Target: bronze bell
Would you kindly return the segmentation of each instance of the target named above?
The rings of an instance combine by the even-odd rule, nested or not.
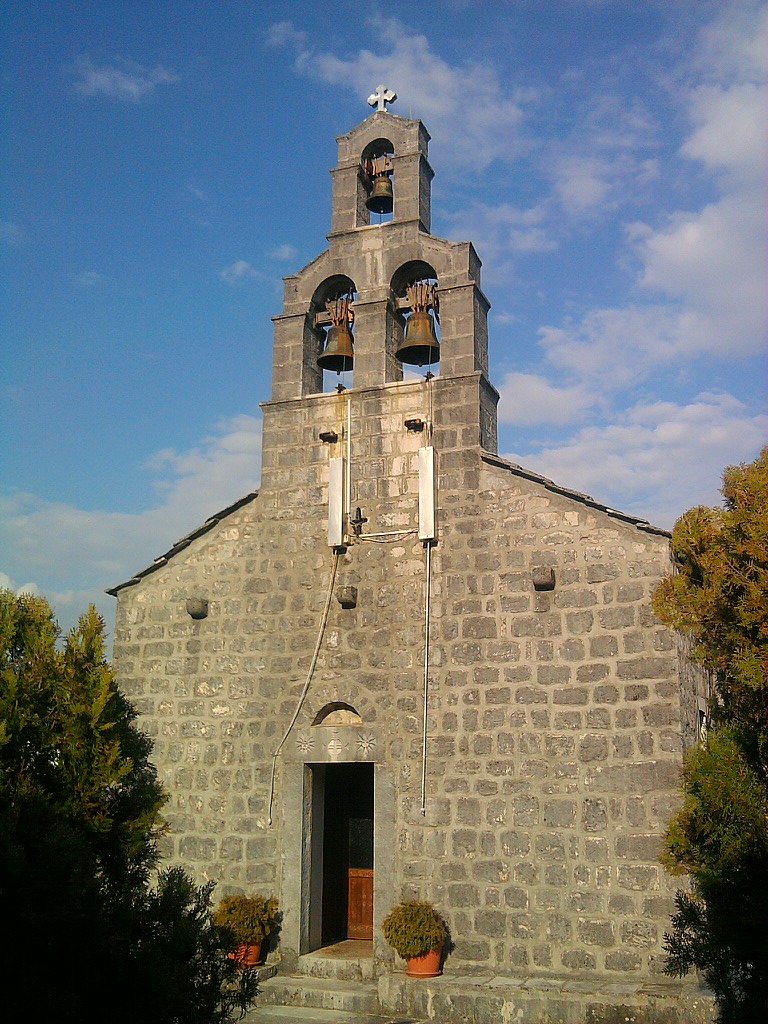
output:
[[[436,334],[433,318],[429,312],[422,310],[416,310],[408,318],[403,342],[395,354],[399,362],[421,366],[439,361],[439,344]]]
[[[389,175],[383,174],[374,178],[372,189],[366,201],[366,206],[369,211],[381,214],[391,213],[393,210],[393,186]]]
[[[354,357],[353,342],[352,334],[347,323],[339,326],[331,326],[328,331],[324,350],[317,360],[318,365],[325,370],[338,373],[352,369]]]

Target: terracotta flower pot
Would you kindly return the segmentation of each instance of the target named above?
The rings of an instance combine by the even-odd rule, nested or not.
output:
[[[442,974],[441,965],[442,946],[429,951],[422,956],[406,958],[406,975],[410,977],[423,978],[435,977]]]
[[[227,954],[229,958],[235,960],[240,967],[247,967],[254,966],[260,963],[261,959],[262,942],[254,943],[240,944],[232,951]]]

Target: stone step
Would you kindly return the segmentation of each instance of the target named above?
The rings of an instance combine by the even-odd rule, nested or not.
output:
[[[370,983],[332,978],[312,977],[305,975],[277,975],[262,982],[259,987],[258,1006],[275,1005],[326,1009],[373,1015],[381,1013],[376,985]]]
[[[300,956],[293,970],[296,975],[303,975],[320,978],[334,978],[343,980],[372,982],[373,978],[373,966],[372,943],[354,940],[346,941]]]
[[[419,1024],[419,1022],[400,1016],[359,1014],[354,1012],[303,1007],[274,1005],[268,1005],[249,1012],[242,1020],[247,1024]]]

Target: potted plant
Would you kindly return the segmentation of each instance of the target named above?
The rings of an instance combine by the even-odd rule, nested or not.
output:
[[[278,899],[255,895],[234,894],[221,899],[213,916],[214,924],[226,933],[232,947],[228,956],[242,966],[252,966],[260,962],[262,943],[278,925]]]
[[[382,928],[385,940],[406,962],[406,974],[411,977],[434,977],[442,973],[441,964],[442,950],[447,937],[447,924],[430,902],[412,900],[403,902],[393,908],[383,922]]]

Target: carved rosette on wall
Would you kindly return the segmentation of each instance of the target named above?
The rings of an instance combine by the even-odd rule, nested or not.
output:
[[[316,726],[296,732],[292,743],[286,749],[286,759],[293,762],[316,763],[369,762],[376,760],[379,743],[376,731],[367,726],[363,729],[358,725],[329,727]]]

